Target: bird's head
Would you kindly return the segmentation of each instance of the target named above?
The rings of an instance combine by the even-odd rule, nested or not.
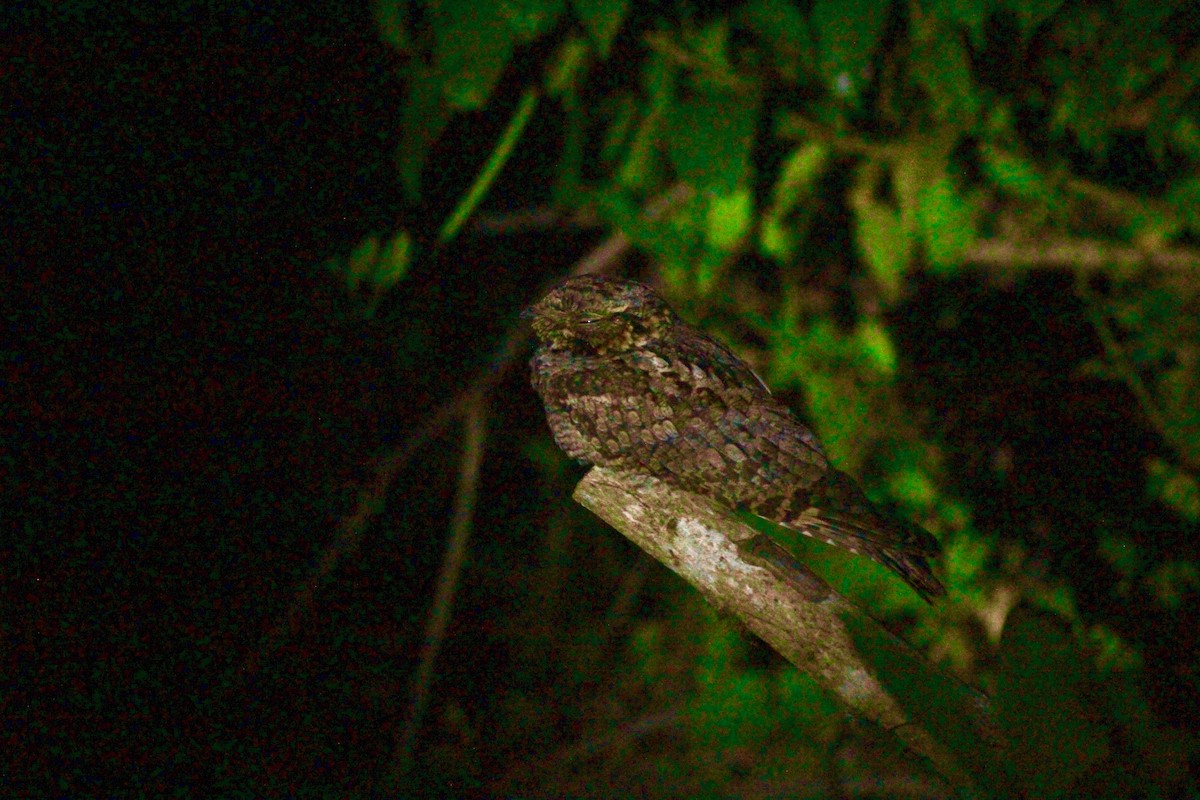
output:
[[[522,316],[531,319],[534,333],[542,343],[553,350],[582,351],[603,355],[643,348],[647,343],[661,337],[677,318],[665,302],[649,287],[643,284],[594,276],[572,277],[560,283],[540,300],[524,311]]]

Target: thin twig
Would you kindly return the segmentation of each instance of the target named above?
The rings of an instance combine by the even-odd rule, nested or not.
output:
[[[421,648],[417,669],[413,679],[409,714],[397,737],[395,753],[392,762],[392,783],[409,772],[418,735],[428,706],[435,661],[443,643],[452,605],[464,559],[478,492],[478,479],[484,446],[486,405],[483,393],[478,391],[467,404],[462,458],[459,471],[459,480],[450,527],[450,534]]]
[[[469,386],[427,418],[408,439],[380,461],[373,478],[360,492],[355,508],[340,524],[333,541],[322,551],[316,567],[296,588],[286,614],[264,637],[257,648],[220,681],[214,695],[221,696],[243,681],[257,674],[264,663],[297,631],[302,620],[312,614],[315,592],[331,577],[342,557],[357,551],[371,519],[384,505],[387,492],[397,475],[418,450],[438,435],[467,408],[472,398],[478,395],[486,396],[504,376],[524,349],[528,334],[525,326],[514,326],[508,333],[489,366],[474,378]],[[607,237],[574,265],[571,275],[591,274],[610,270],[632,248],[632,241],[623,232],[617,231]],[[663,194],[647,203],[645,214],[648,219],[660,218],[689,198],[692,190],[684,184],[676,184]]]
[[[976,241],[963,255],[963,262],[981,266],[1037,268],[1092,272],[1123,267],[1146,267],[1167,271],[1189,273],[1200,267],[1200,251],[1188,248],[1157,249],[1151,250],[1092,239],[1058,237],[1053,239],[1028,240],[1009,238],[993,238]]]
[[[1139,405],[1151,424],[1165,439],[1173,444],[1167,419],[1159,408],[1150,391],[1127,357],[1100,306],[1100,301],[1094,294],[1084,279],[1080,279],[1077,283],[1077,290],[1084,302],[1086,312],[1101,343],[1107,359],[1126,385],[1134,395]]]

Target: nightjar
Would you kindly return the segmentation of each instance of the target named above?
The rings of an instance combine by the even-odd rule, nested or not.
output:
[[[835,546],[865,555],[895,571],[927,601],[946,593],[927,562],[939,552],[938,542],[918,525],[890,518],[872,506],[854,479],[830,466],[816,437],[776,400],[755,373],[727,348],[681,320],[651,288],[639,283],[589,276],[566,279],[525,312],[540,343],[531,362],[533,385],[542,398],[555,441],[569,456],[588,464],[653,476],[675,486],[713,499],[731,509],[742,509]]]

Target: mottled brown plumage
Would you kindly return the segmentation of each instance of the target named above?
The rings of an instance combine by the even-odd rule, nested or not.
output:
[[[816,437],[772,396],[753,371],[728,349],[678,318],[660,297],[646,285],[597,277],[576,277],[560,284],[526,312],[540,344],[531,363],[534,387],[542,397],[555,440],[566,453],[584,463],[655,476],[671,484],[714,499],[731,508],[746,509],[765,518],[850,551],[865,554],[895,571],[926,599],[945,594],[926,561],[939,552],[937,541],[919,526],[891,519],[874,509],[853,479],[829,465]]]

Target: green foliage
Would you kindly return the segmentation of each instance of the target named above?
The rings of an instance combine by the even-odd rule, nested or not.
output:
[[[954,599],[919,622],[920,640],[996,689],[994,707],[1014,750],[1012,764],[972,742],[961,713],[963,698],[885,648],[879,650],[880,670],[985,785],[1018,785],[1033,796],[1060,796],[1090,787],[1088,774],[1112,775],[1128,741],[1153,786],[1169,785],[1186,742],[1155,723],[1132,685],[1142,659],[1117,626],[1084,620],[1071,585],[1042,566],[1032,570],[1020,533],[974,519],[979,503],[963,496],[950,476],[937,411],[912,407],[913,362],[897,320],[915,292],[933,284],[1014,285],[1030,270],[1067,272],[1103,352],[1087,364],[1063,364],[1062,372],[1119,383],[1142,421],[1162,447],[1128,459],[1148,493],[1185,524],[1200,521],[1200,262],[1194,246],[1200,234],[1200,57],[1188,45],[1200,32],[1186,3],[1064,3],[1059,0],[813,0],[750,0],[732,7],[646,6],[622,0],[519,0],[501,3],[377,1],[379,36],[403,56],[398,166],[410,202],[423,203],[422,174],[434,169],[451,177],[457,203],[440,227],[443,241],[467,231],[513,155],[527,155],[523,132],[541,124],[561,132],[560,149],[544,157],[564,218],[593,218],[628,235],[672,300],[725,332],[776,390],[795,393],[833,463],[862,477],[873,499],[892,504],[938,533],[946,548],[941,565]],[[759,741],[801,702],[817,711],[794,727],[820,741],[829,700],[745,668],[728,631],[689,630],[701,651],[689,715],[700,740],[725,752]],[[1160,552],[1136,532],[1102,524],[1080,548],[1112,569],[1112,594],[1165,610],[1188,608],[1200,590],[1200,570],[1192,556]],[[374,307],[422,255],[404,231],[370,237],[334,265],[350,291]],[[829,556],[832,581],[872,599],[880,613],[925,614],[922,604],[866,560]],[[429,156],[457,114],[501,115],[483,163],[430,164]],[[672,675],[673,642],[668,626],[635,626],[625,677],[643,693]],[[1047,609],[1072,626],[1078,641],[1042,623],[1008,620],[1021,605]],[[1155,734],[1170,742],[1166,758],[1149,754]],[[1096,664],[1123,677],[1097,677]]]
[[[412,263],[414,244],[411,235],[406,231],[401,231],[386,242],[376,235],[365,237],[346,259],[333,258],[326,265],[331,271],[342,274],[349,294],[364,299],[364,315],[371,316],[386,293],[405,277]]]

